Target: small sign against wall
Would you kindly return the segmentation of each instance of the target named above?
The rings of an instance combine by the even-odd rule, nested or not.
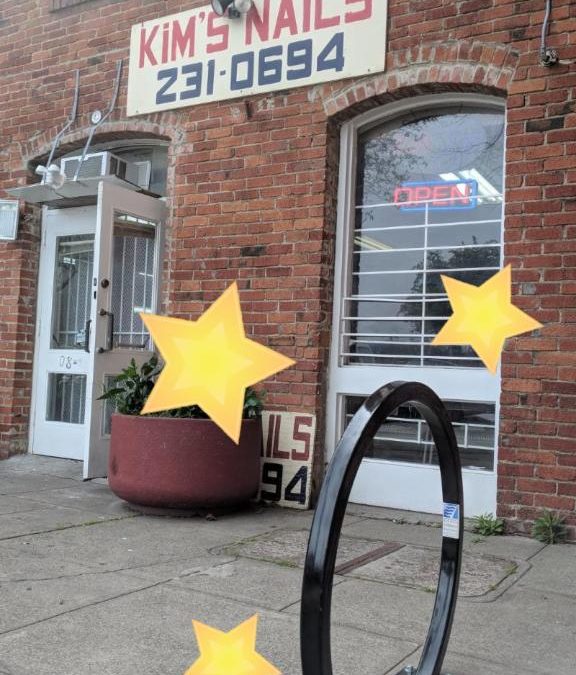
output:
[[[316,426],[316,419],[314,415],[298,413],[280,412],[270,412],[265,411],[262,416],[263,430],[263,449],[260,498],[264,501],[275,503],[283,507],[307,509],[310,502],[313,454]]]
[[[19,202],[16,200],[0,200],[0,240],[8,240],[12,241],[16,239],[17,235],[19,214]]]

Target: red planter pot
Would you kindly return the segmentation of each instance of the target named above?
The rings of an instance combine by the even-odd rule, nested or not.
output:
[[[159,509],[174,509],[183,510],[228,508],[240,505],[255,497],[259,487],[261,442],[261,420],[244,420],[238,446],[212,420],[128,416],[115,414],[112,418],[108,481],[111,489],[117,496],[132,504]]]

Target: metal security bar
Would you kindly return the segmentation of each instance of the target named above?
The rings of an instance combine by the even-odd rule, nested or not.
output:
[[[138,349],[148,349],[150,345],[150,336],[140,317],[140,312],[150,312],[153,308],[154,285],[155,279],[155,232],[154,223],[125,214],[116,214],[114,234],[114,253],[112,311],[115,317],[115,325],[113,339],[114,347]]]
[[[471,348],[464,346],[434,347],[430,344],[452,312],[441,279],[443,274],[477,285],[488,279],[500,269],[502,249],[501,234],[502,210],[502,194],[494,194],[476,197],[477,208],[465,219],[461,212],[447,212],[438,208],[439,200],[423,200],[415,203],[418,208],[408,213],[402,212],[402,204],[387,202],[356,206],[357,225],[352,232],[348,284],[349,292],[342,298],[339,343],[339,365],[398,365],[479,368],[483,365]],[[377,219],[375,226],[364,226]]]

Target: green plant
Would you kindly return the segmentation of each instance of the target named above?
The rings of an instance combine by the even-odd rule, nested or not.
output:
[[[502,535],[504,532],[504,521],[501,519],[490,513],[486,513],[476,516],[473,520],[473,532],[481,535],[485,537],[490,536]]]
[[[536,519],[533,526],[532,534],[535,539],[547,544],[554,544],[562,542],[566,537],[566,526],[563,518],[553,511],[545,510],[542,516]]]
[[[115,411],[125,415],[139,415],[153,387],[160,370],[157,357],[153,356],[139,368],[133,358],[130,363],[118,376],[114,377],[111,386],[105,389],[103,395],[98,399],[110,401]]]
[[[130,364],[122,370],[121,374],[113,378],[112,384],[106,388],[99,400],[105,400],[110,402],[115,412],[125,415],[139,415],[143,408],[162,369],[156,356],[152,357],[139,367],[132,358]],[[243,410],[243,418],[254,419],[260,416],[263,408],[264,394],[249,387],[246,391]],[[200,407],[195,405],[150,414],[151,416],[204,419],[208,417]]]

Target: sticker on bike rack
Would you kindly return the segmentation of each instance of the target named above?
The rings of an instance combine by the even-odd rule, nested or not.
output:
[[[460,508],[459,504],[443,503],[443,536],[449,538],[456,539],[460,539]]]

